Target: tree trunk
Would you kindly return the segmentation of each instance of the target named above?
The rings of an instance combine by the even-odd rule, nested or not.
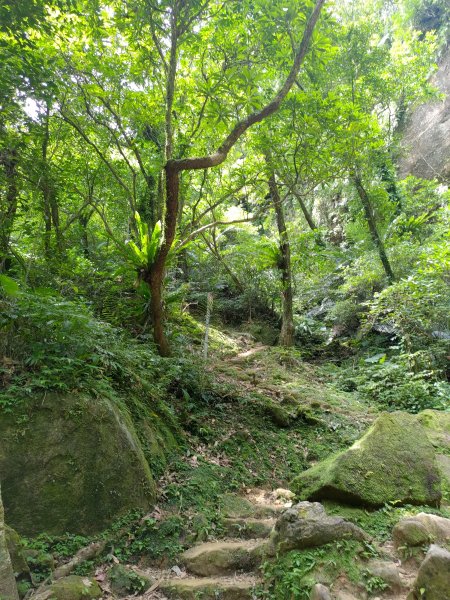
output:
[[[293,314],[293,293],[290,244],[286,226],[284,210],[273,170],[269,178],[269,188],[271,197],[275,211],[277,225],[279,236],[279,246],[281,257],[279,268],[281,272],[283,289],[282,294],[282,325],[279,340],[279,344],[286,347],[292,347],[295,342],[295,330]]]
[[[293,194],[297,199],[301,209],[306,221],[310,228],[316,236],[316,242],[318,246],[324,247],[325,244],[319,231],[303,199],[300,194],[297,194],[294,190]]]
[[[317,22],[325,0],[317,0],[316,4],[306,25],[302,40],[294,58],[293,64],[287,77],[272,100],[260,110],[252,113],[237,123],[216,151],[209,155],[179,159],[168,158],[165,166],[166,204],[164,230],[164,239],[154,263],[144,277],[150,288],[152,298],[151,302],[154,330],[154,339],[161,355],[167,357],[170,353],[170,348],[164,333],[164,313],[162,288],[164,279],[166,260],[175,237],[179,207],[179,180],[181,172],[189,170],[203,170],[218,166],[225,161],[231,149],[249,128],[267,118],[276,112],[292,87],[297,77],[308,50],[313,31]],[[171,70],[167,86],[166,109],[166,140],[165,155],[170,157],[172,150],[172,138],[173,134],[171,116],[167,108],[173,100],[172,93],[174,89],[172,85],[175,80],[175,74]],[[176,61],[171,53],[171,67],[176,67]],[[174,25],[172,21],[172,35],[174,32]],[[174,46],[172,38],[172,51]]]
[[[153,327],[153,337],[158,349],[159,354],[164,357],[170,356],[170,347],[164,331],[164,325],[165,319],[163,299],[163,290],[164,270],[156,269],[153,268],[149,274],[148,279],[146,279],[150,289],[151,298],[150,299],[150,305]]]
[[[365,215],[369,228],[372,239],[376,247],[386,275],[390,283],[394,281],[395,277],[386,253],[385,248],[377,229],[375,220],[371,204],[370,199],[359,175],[354,175],[353,180],[362,203]]]
[[[0,155],[0,164],[2,164],[5,170],[6,182],[7,187],[5,197],[5,201],[3,206],[0,205],[0,272],[8,270],[10,261],[9,254],[9,248],[14,221],[16,215],[18,204],[17,170],[18,162],[17,151],[14,149],[5,149]]]
[[[16,583],[6,542],[4,518],[4,511],[1,496],[1,489],[0,491],[0,598],[3,600],[19,600]]]
[[[62,243],[60,227],[59,210],[56,191],[53,179],[51,173],[51,167],[48,160],[48,147],[50,139],[49,121],[50,117],[50,103],[47,102],[44,126],[44,134],[42,142],[42,169],[43,173],[40,180],[40,185],[43,198],[43,211],[45,231],[44,238],[44,251],[47,258],[52,256],[51,240],[52,228],[55,230],[56,244],[57,251],[61,251],[62,247]]]

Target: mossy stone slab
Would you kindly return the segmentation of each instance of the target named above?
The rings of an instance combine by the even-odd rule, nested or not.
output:
[[[168,597],[175,600],[236,600],[252,600],[256,597],[254,592],[257,582],[253,579],[249,579],[241,578],[232,580],[220,578],[212,578],[193,578],[177,579],[165,581],[160,584],[160,588],[164,593]]]
[[[435,451],[425,432],[424,428],[415,416],[401,412],[383,413],[362,437],[347,450],[332,456],[301,474],[292,482],[292,489],[300,499],[315,500],[333,500],[359,506],[368,506],[377,507],[389,502],[406,504],[438,506],[441,499],[441,477],[435,455]]]
[[[62,578],[45,587],[34,596],[34,600],[96,600],[102,596],[102,591],[97,582],[93,578],[71,575],[70,576]]]

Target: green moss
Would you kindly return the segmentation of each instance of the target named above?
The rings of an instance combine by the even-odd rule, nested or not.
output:
[[[441,411],[428,409],[428,410],[423,411],[416,416],[417,421],[424,427],[427,436],[430,441],[440,452],[450,455],[450,413]]]
[[[366,434],[349,449],[330,457],[297,477],[292,484],[293,489],[301,499],[316,500],[330,499],[358,505],[380,506],[388,502],[397,502],[403,504],[422,504],[437,505],[441,498],[441,480],[433,448],[426,436],[422,427],[411,415],[404,413],[391,413],[380,416]]]
[[[28,419],[18,424],[14,413],[6,415],[0,420],[0,434],[2,441],[0,452],[0,465],[4,488],[4,500],[10,523],[22,533],[29,535],[45,531],[52,534],[67,532],[89,533],[103,529],[116,517],[132,508],[150,509],[155,499],[155,485],[129,413],[110,399],[51,394],[28,403],[27,412]]]
[[[46,590],[49,594],[49,598],[52,600],[93,600],[102,596],[102,592],[98,584],[95,580],[90,578],[72,575],[56,581],[49,586]]]
[[[109,570],[108,575],[112,592],[121,596],[125,596],[132,593],[145,592],[150,587],[151,583],[150,579],[141,574],[139,574],[130,568],[119,564],[120,565],[115,565]]]
[[[20,580],[31,581],[30,570],[24,556],[20,537],[15,530],[5,525],[6,542],[16,580]]]

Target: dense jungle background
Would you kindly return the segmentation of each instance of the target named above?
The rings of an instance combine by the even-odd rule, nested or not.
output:
[[[450,600],[450,255],[449,232],[450,124],[450,9],[446,0],[169,0],[2,0],[0,7],[0,541],[0,599],[81,600],[141,596],[150,599],[297,600]]]

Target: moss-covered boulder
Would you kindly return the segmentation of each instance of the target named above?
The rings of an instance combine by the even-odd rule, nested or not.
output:
[[[94,600],[102,596],[102,591],[98,584],[94,579],[87,577],[72,575],[58,580],[40,590],[33,598],[33,600]]]
[[[0,488],[0,598],[3,600],[18,600],[18,594],[15,580],[6,540],[4,520],[4,513],[2,501],[1,490]]]
[[[436,545],[432,545],[420,567],[414,586],[413,590],[408,596],[408,600],[450,600],[450,554],[447,550]]]
[[[415,416],[406,413],[397,412],[382,414],[362,438],[347,450],[332,456],[301,474],[293,482],[291,487],[300,499],[315,500],[334,500],[355,505],[378,507],[388,502],[419,505],[439,505],[441,498],[441,477],[435,455],[435,451],[425,432],[424,428]]]
[[[418,546],[427,544],[434,542],[446,544],[450,542],[450,520],[441,516],[422,512],[416,515],[402,519],[397,523],[393,529],[393,537],[394,543],[398,546]]]
[[[87,396],[50,394],[18,405],[14,412],[0,416],[0,472],[2,476],[3,496],[8,522],[22,534],[33,535],[43,531],[56,535],[64,532],[91,533],[103,529],[117,516],[137,507],[146,511],[152,506],[155,496],[155,484],[143,447],[127,409],[117,401],[106,398],[91,398]],[[149,417],[146,426],[146,434],[149,438],[157,428]],[[154,442],[149,439],[148,448]]]

